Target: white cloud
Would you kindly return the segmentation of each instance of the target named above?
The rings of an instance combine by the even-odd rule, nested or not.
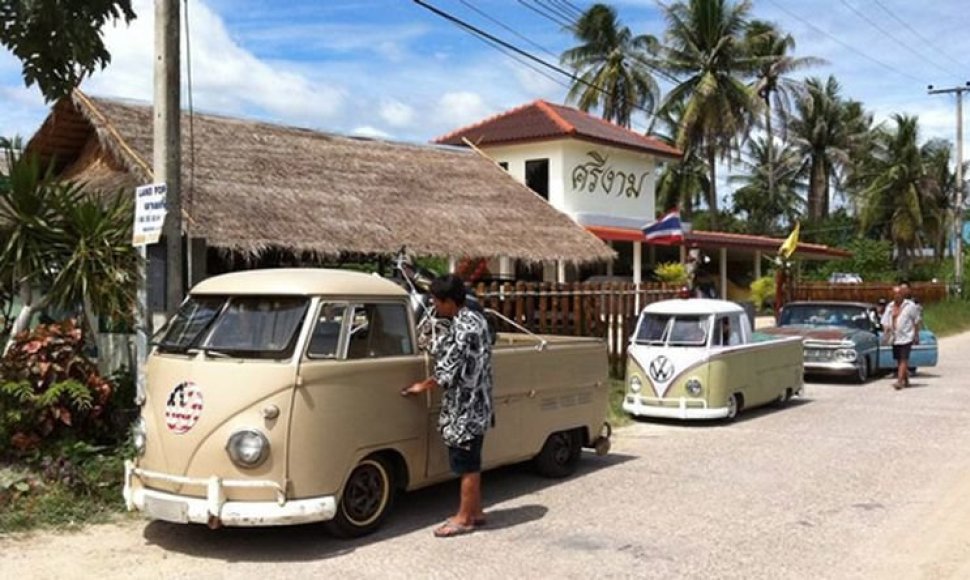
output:
[[[341,87],[326,83],[315,82],[285,66],[278,66],[259,59],[232,39],[222,19],[201,2],[191,4],[191,33],[193,92],[197,108],[229,114],[253,114],[292,122],[318,125],[340,114],[346,95]],[[85,89],[95,94],[148,100],[152,98],[153,68],[153,8],[151,0],[135,0],[134,7],[139,17],[129,28],[123,25],[110,26],[105,32],[105,40],[112,57],[112,63],[105,71],[94,76],[85,83]],[[183,86],[188,78],[184,71],[187,64],[183,39]],[[183,103],[187,100],[183,88]]]
[[[412,124],[415,114],[414,110],[411,106],[396,100],[386,100],[380,105],[379,114],[384,121],[391,126],[396,127],[406,127]]]
[[[391,139],[392,135],[375,127],[369,126],[361,126],[352,130],[351,134],[355,136],[362,137],[380,139]]]
[[[444,93],[437,102],[436,118],[454,128],[460,127],[482,119],[493,111],[479,94],[471,91],[459,91]]]

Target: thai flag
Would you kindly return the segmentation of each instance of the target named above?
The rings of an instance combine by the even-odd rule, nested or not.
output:
[[[672,210],[657,221],[643,228],[644,237],[647,242],[655,244],[674,244],[684,241],[684,234],[679,214],[679,210]]]

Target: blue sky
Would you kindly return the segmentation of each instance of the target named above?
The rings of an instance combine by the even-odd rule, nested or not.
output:
[[[199,110],[249,117],[337,132],[423,142],[464,124],[538,98],[562,102],[567,91],[558,83],[507,57],[407,0],[329,0],[325,1],[231,0],[189,0],[195,103]],[[894,111],[920,115],[925,136],[954,137],[954,99],[926,96],[926,85],[950,86],[970,81],[970,11],[958,0],[936,0],[918,3],[893,0],[754,0],[754,16],[773,21],[796,36],[798,54],[822,57],[830,63],[808,72],[817,75],[836,74],[848,96],[861,100],[883,120]],[[129,27],[111,28],[105,32],[114,60],[109,68],[86,82],[83,88],[91,94],[146,100],[151,99],[152,0],[133,0],[139,19]],[[514,0],[430,0],[432,4],[469,20],[552,61],[548,55],[479,15],[467,5],[471,4],[556,55],[573,43],[561,27]],[[16,60],[0,51],[0,135],[32,135],[48,111],[36,90],[23,88]],[[663,23],[657,3],[651,0],[614,1],[623,22],[639,33],[662,35]],[[639,117],[635,125],[645,127],[648,119]],[[583,8],[590,3],[572,0]]]

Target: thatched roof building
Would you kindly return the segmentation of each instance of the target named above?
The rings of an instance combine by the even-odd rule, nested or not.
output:
[[[183,205],[191,235],[205,238],[209,246],[253,255],[274,248],[324,256],[394,253],[403,245],[420,255],[502,257],[531,261],[560,260],[577,263],[605,260],[615,256],[610,248],[481,155],[462,148],[406,144],[341,136],[260,122],[197,114],[194,120],[194,157],[189,148],[189,119],[183,115]],[[93,189],[109,191],[152,182],[152,110],[150,106],[90,97],[79,91],[58,102],[26,148],[56,162],[63,177],[85,182]]]

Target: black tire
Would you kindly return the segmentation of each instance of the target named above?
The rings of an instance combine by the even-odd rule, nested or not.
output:
[[[339,501],[335,518],[328,523],[328,528],[334,535],[345,538],[354,538],[369,534],[378,529],[392,508],[397,490],[396,486],[394,466],[384,458],[378,455],[372,455],[361,460],[351,473],[346,482]]]
[[[909,374],[912,375],[916,374],[918,370],[918,368],[916,367],[908,367]]]
[[[582,452],[582,442],[578,431],[571,430],[553,433],[547,439],[541,451],[533,460],[534,468],[539,475],[550,478],[561,478],[569,476],[576,471]]]
[[[869,361],[867,357],[863,357],[860,364],[856,370],[856,374],[854,378],[855,382],[859,384],[865,384],[868,380],[870,372],[870,368]]]
[[[791,400],[793,396],[793,392],[791,388],[786,388],[782,394],[778,398],[774,403],[778,406],[783,406],[787,404]]]
[[[734,393],[728,400],[728,414],[725,418],[726,422],[731,422],[735,420],[740,413],[743,406],[743,400],[740,394]]]

